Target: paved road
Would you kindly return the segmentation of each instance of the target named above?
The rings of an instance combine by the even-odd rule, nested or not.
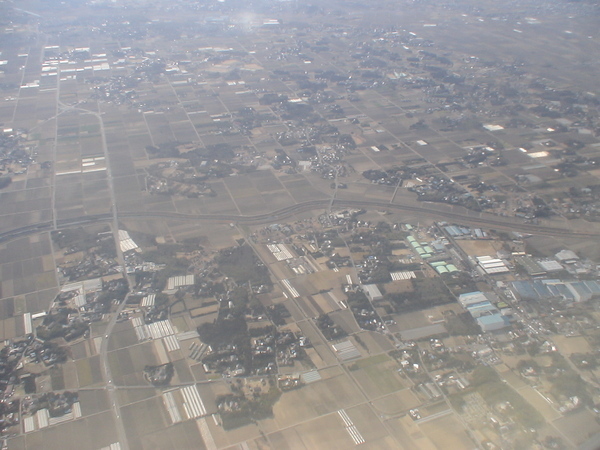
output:
[[[126,273],[125,260],[119,244],[118,223],[115,190],[104,124],[101,113],[88,110],[71,105],[66,105],[59,100],[57,101],[63,112],[69,110],[75,110],[95,117],[98,121],[100,128],[100,132],[103,154],[106,160],[107,170],[107,180],[109,188],[111,204],[111,212],[96,216],[87,216],[71,220],[57,220],[57,214],[53,203],[53,223],[45,223],[35,224],[8,232],[8,236],[16,237],[43,231],[68,227],[65,223],[76,222],[75,224],[92,223],[103,221],[110,222],[117,253],[117,260],[124,274]],[[119,315],[127,304],[127,295],[111,315],[99,348],[100,365],[114,419],[118,441],[122,450],[129,450],[125,428],[122,420],[119,402],[112,376],[111,369],[108,359],[108,347],[110,336],[115,326]],[[133,279],[126,277],[131,288]],[[4,234],[0,234],[0,241],[4,239]]]
[[[115,421],[118,440],[121,450],[129,450],[127,436],[121,415],[120,406],[112,377],[110,365],[108,359],[108,345],[110,336],[117,321],[119,315],[123,310],[127,303],[128,293],[111,317],[105,331],[105,335],[102,341],[99,354],[102,371],[108,395]],[[122,269],[123,273],[126,274],[126,269],[125,260],[120,245],[119,231],[115,190],[108,149],[104,123],[100,113],[92,112],[85,110],[80,110],[86,113],[95,116],[99,123],[102,142],[102,148],[107,167],[107,179],[109,188],[111,203],[111,211],[110,215],[111,227],[115,244],[117,256],[117,260]],[[134,286],[132,279],[126,276],[130,289]]]
[[[109,363],[108,362],[108,344],[110,335],[115,325],[118,316],[126,305],[126,299],[119,306],[117,310],[113,315],[110,320],[101,343],[100,351],[99,352],[101,367],[105,382],[111,408],[113,411],[118,439],[122,450],[126,450],[129,448],[128,444],[127,437],[121,416],[117,395],[113,381]]]
[[[324,199],[299,203],[266,213],[254,215],[208,214],[188,214],[172,212],[119,212],[117,216],[121,219],[133,218],[146,219],[160,219],[206,221],[257,225],[268,224],[289,218],[298,213],[318,209],[327,210],[330,206],[338,208],[359,208],[385,210],[396,212],[406,212],[419,215],[425,218],[449,221],[474,226],[480,226],[503,231],[513,231],[530,234],[557,236],[565,237],[596,238],[600,237],[600,232],[594,224],[589,224],[589,228],[581,230],[564,227],[532,224],[523,222],[516,218],[504,217],[483,213],[479,214],[456,207],[449,210],[443,205],[424,203],[416,205],[406,204],[391,204],[385,201],[361,200]],[[54,226],[52,220],[5,231],[0,234],[0,242],[45,231],[53,230]],[[56,230],[90,223],[107,222],[115,221],[113,212],[104,214],[91,215],[59,220],[56,224]]]

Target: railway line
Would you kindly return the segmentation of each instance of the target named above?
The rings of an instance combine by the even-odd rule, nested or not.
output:
[[[372,200],[354,200],[334,199],[332,207],[337,208],[377,209],[400,213],[404,212],[419,215],[425,218],[450,221],[473,226],[480,226],[503,231],[515,231],[523,233],[566,237],[595,238],[600,237],[600,231],[591,228],[587,230],[578,230],[562,227],[524,223],[515,218],[495,216],[483,213],[476,215],[471,211],[450,211],[442,209],[437,204],[423,203],[423,206],[399,204]],[[331,199],[324,199],[298,203],[270,212],[254,215],[212,214],[189,214],[173,212],[118,212],[118,219],[150,219],[185,220],[260,225],[288,219],[296,214],[313,210],[321,209],[325,210],[329,208]],[[55,228],[52,220],[5,231],[0,233],[0,242],[7,241],[20,237],[47,231],[59,230],[71,227],[104,222],[111,222],[114,218],[112,213],[105,213],[57,220]]]

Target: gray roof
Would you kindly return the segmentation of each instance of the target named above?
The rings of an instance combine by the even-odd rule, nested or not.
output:
[[[559,261],[578,260],[579,258],[576,253],[570,250],[565,249],[557,253],[555,256]]]

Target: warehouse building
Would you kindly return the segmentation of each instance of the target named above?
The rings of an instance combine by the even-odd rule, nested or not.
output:
[[[545,280],[523,281],[515,281],[511,283],[511,289],[516,298],[520,300],[541,300],[560,299],[570,302],[574,301],[576,302],[587,301],[595,296],[600,297],[600,285],[598,282],[591,280],[572,282],[565,282],[553,279],[547,279]]]
[[[483,274],[492,275],[506,273],[510,272],[503,260],[489,256],[475,256],[478,271]]]
[[[459,302],[468,313],[473,317],[484,332],[500,330],[506,327],[510,326],[510,321],[494,304],[500,299],[492,292],[483,293],[485,292],[476,291],[470,293],[462,294],[458,297]]]
[[[545,269],[541,267],[538,263],[529,256],[522,256],[514,259],[519,265],[525,269],[529,276],[533,277],[537,277],[545,275],[547,273]]]
[[[375,301],[380,300],[384,297],[383,296],[377,285],[373,284],[368,284],[370,285],[363,285],[362,287],[364,292],[371,301]]]
[[[499,330],[508,327],[510,324],[508,318],[499,313],[495,314],[483,316],[476,319],[477,323],[481,327],[482,331],[487,332]]]

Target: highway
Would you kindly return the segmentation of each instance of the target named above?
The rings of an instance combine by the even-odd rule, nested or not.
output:
[[[354,200],[336,199],[324,199],[297,203],[271,212],[253,215],[213,214],[188,214],[173,212],[118,212],[119,219],[150,219],[183,220],[217,222],[255,225],[268,224],[287,219],[298,213],[321,209],[326,210],[331,207],[335,208],[374,209],[400,213],[404,212],[430,219],[448,221],[473,226],[484,227],[501,231],[513,231],[530,234],[580,238],[600,238],[600,231],[596,230],[591,223],[589,228],[585,230],[579,230],[563,227],[524,223],[518,218],[497,216],[490,214],[468,211],[463,208],[455,207],[450,210],[443,209],[443,205],[428,203],[416,204],[398,204],[381,201],[361,199]],[[114,212],[102,214],[83,216],[58,220],[55,228],[52,220],[5,231],[0,233],[0,242],[41,232],[61,229],[93,223],[114,222]]]

